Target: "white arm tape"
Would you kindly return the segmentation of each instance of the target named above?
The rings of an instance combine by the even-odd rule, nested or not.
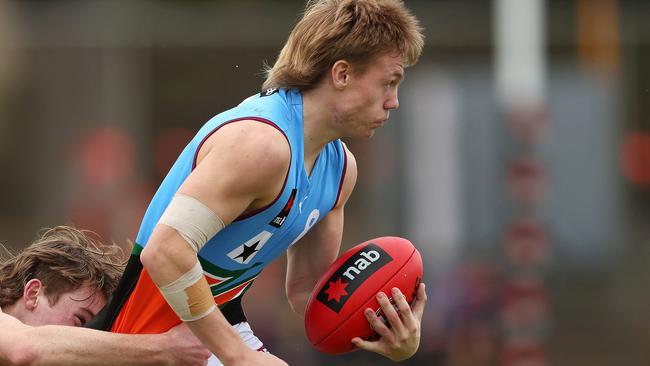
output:
[[[172,199],[167,208],[161,217],[158,223],[174,228],[185,241],[187,241],[191,248],[197,253],[201,250],[201,248],[225,226],[222,220],[207,206],[191,196],[180,194],[176,194]]]
[[[216,309],[216,305],[212,296],[210,288],[204,275],[198,259],[193,268],[171,283],[160,287],[159,288],[164,298],[182,321],[193,321],[198,320],[208,315]]]

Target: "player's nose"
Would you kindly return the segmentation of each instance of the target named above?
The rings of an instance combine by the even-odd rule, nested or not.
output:
[[[385,101],[384,105],[384,109],[389,110],[394,110],[398,108],[399,106],[399,102],[397,94],[397,92],[391,94],[389,98]]]

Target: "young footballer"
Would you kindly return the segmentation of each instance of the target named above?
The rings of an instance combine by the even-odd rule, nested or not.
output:
[[[309,0],[304,14],[291,33],[274,66],[270,68],[262,92],[247,99],[236,107],[215,116],[202,127],[180,155],[156,193],[144,217],[130,262],[102,325],[116,333],[162,333],[182,320],[215,356],[209,364],[242,365],[286,365],[283,361],[265,351],[262,343],[252,332],[241,306],[241,298],[267,264],[286,252],[288,260],[286,291],[290,305],[301,316],[317,280],[338,255],[343,230],[344,208],[355,184],[357,173],[355,158],[339,139],[343,137],[368,138],[387,121],[391,110],[398,108],[398,89],[406,67],[415,64],[423,46],[423,38],[417,21],[400,0]],[[378,293],[378,299],[391,325],[386,325],[372,312],[366,312],[368,321],[381,337],[375,341],[350,339],[358,347],[399,361],[411,357],[419,347],[421,319],[426,296],[423,284],[411,309],[401,292],[391,294],[400,313],[395,310],[386,294]]]

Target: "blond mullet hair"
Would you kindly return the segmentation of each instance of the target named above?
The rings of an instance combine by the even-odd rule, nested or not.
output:
[[[279,88],[297,88],[303,91],[313,88],[337,60],[346,60],[353,63],[353,67],[358,73],[362,73],[369,62],[377,55],[388,52],[397,51],[401,53],[406,66],[415,65],[420,55],[425,41],[417,19],[409,11],[401,0],[318,0],[308,2],[303,16],[293,29],[274,66],[266,69],[267,77],[262,89]]]

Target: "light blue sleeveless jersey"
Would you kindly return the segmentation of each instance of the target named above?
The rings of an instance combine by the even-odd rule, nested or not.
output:
[[[304,165],[303,111],[301,94],[298,90],[272,89],[247,99],[238,106],[214,117],[207,122],[182,152],[157,191],[146,212],[136,240],[136,245],[144,247],[160,217],[179,188],[194,168],[197,152],[203,142],[223,125],[243,120],[254,120],[272,125],[282,131],[288,141],[291,151],[291,163],[283,189],[274,202],[265,208],[246,217],[241,217],[228,225],[207,243],[199,253],[199,258],[217,303],[221,305],[239,296],[248,289],[261,270],[300,238],[329,212],[337,202],[346,169],[346,155],[340,140],[329,142],[320,153],[308,178]],[[135,248],[133,252],[139,252],[141,248]]]

